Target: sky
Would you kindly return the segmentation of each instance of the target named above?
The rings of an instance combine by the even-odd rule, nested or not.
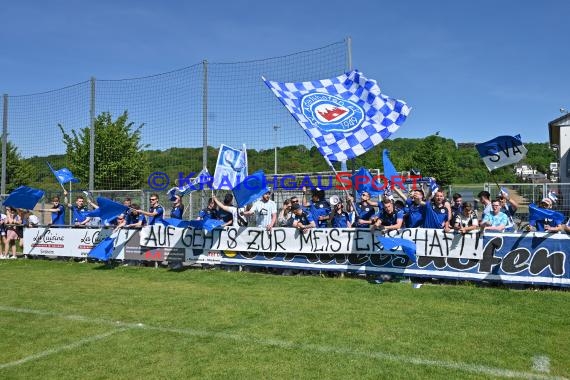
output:
[[[19,0],[0,3],[2,30],[0,34],[0,91],[12,95],[32,94],[57,89],[88,80],[92,75],[100,79],[120,79],[147,76],[193,65],[205,59],[212,62],[238,62],[280,56],[319,47],[351,37],[353,66],[378,82],[384,94],[406,101],[413,108],[410,117],[393,137],[420,138],[436,133],[459,142],[481,142],[503,134],[521,134],[523,142],[548,142],[548,122],[561,116],[560,108],[570,108],[570,59],[568,17],[570,13],[570,1],[552,0],[542,2],[498,1],[430,1],[420,0],[398,1],[337,1],[291,0],[287,1],[223,0],[212,2],[121,0],[78,1],[66,0],[38,1]]]

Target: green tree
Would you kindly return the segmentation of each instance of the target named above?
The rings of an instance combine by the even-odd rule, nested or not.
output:
[[[97,116],[95,120],[95,174],[94,183],[95,189],[134,189],[141,188],[144,182],[148,164],[147,159],[142,150],[148,146],[141,145],[141,130],[144,124],[134,128],[134,123],[128,121],[128,112],[126,111],[113,122],[111,113],[105,112]],[[66,133],[61,125],[58,125],[63,135],[63,140],[66,145],[66,156],[69,163],[69,169],[84,183],[88,183],[89,171],[90,131],[88,127],[83,128],[78,132],[72,129],[71,134]]]
[[[7,141],[6,167],[6,191],[9,192],[22,185],[29,185],[34,177],[34,167],[28,162],[22,158],[17,149],[10,141]],[[0,156],[1,158],[1,151]]]
[[[432,135],[425,138],[421,141],[417,145],[411,156],[414,167],[420,170],[423,177],[434,177],[440,186],[445,186],[451,184],[455,173],[456,165],[453,159],[453,156],[456,149],[455,144],[453,140],[443,138],[435,135]]]

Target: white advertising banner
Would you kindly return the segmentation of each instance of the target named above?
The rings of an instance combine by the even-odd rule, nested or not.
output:
[[[335,254],[370,254],[374,253],[387,254],[402,253],[401,249],[397,248],[386,250],[378,240],[379,236],[406,239],[416,243],[416,256],[423,256],[480,259],[482,255],[482,238],[478,233],[464,235],[445,232],[433,229],[405,229],[384,235],[379,231],[372,231],[365,229],[342,229],[334,228],[312,229],[305,233],[293,228],[275,228],[271,231],[257,228],[229,227],[222,229],[215,229],[208,233],[204,230],[191,228],[178,228],[170,226],[156,225],[144,227],[140,233],[140,246],[151,248],[174,248],[191,250],[220,251],[233,251],[316,254],[320,253]]]

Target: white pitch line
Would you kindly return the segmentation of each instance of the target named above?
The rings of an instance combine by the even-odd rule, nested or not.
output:
[[[533,356],[533,362],[532,369],[539,372],[545,373],[549,373],[550,371],[550,358],[547,356],[543,355]]]
[[[54,317],[81,322],[101,324],[129,329],[137,329],[170,333],[199,337],[216,338],[237,341],[281,348],[301,350],[310,352],[327,353],[355,356],[421,366],[428,366],[452,369],[478,374],[483,374],[498,377],[524,379],[559,380],[570,380],[565,377],[552,376],[542,373],[518,371],[481,365],[458,362],[435,360],[416,357],[392,354],[379,351],[366,351],[340,347],[297,343],[276,339],[259,338],[245,335],[203,331],[186,328],[177,328],[159,327],[138,323],[130,323],[93,318],[77,315],[69,315],[39,310],[0,306],[0,312],[21,313]]]
[[[50,355],[55,354],[60,352],[77,348],[86,344],[104,339],[110,336],[119,332],[125,331],[128,329],[124,328],[122,329],[112,330],[105,333],[90,337],[82,339],[70,344],[54,348],[37,353],[12,362],[5,363],[0,365],[0,369],[3,369],[16,366],[32,361],[43,358]]]

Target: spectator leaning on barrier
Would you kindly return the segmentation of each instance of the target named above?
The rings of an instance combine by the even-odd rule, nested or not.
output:
[[[481,225],[485,231],[492,231],[503,232],[508,224],[508,219],[507,215],[500,211],[501,209],[501,204],[499,200],[495,200],[491,202],[492,210],[490,214],[485,214],[482,221]]]
[[[134,223],[132,216],[131,207],[132,209],[132,201],[130,197],[126,197],[123,201],[123,205],[128,209],[125,214],[125,221],[126,225]]]
[[[553,219],[545,217],[537,219],[538,218],[533,218],[531,213],[531,215],[529,218],[529,223],[527,229],[528,231],[532,231],[543,232],[548,231],[547,227],[553,229],[559,227]],[[550,198],[546,197],[541,200],[539,204],[539,208],[547,210],[552,210],[553,202]]]
[[[296,228],[306,234],[311,228],[315,228],[316,224],[311,213],[304,210],[299,204],[292,205],[293,218],[292,227]]]
[[[158,194],[154,193],[149,197],[150,205],[149,211],[140,210],[139,212],[144,215],[149,217],[148,225],[165,224],[163,219],[164,215],[164,210],[163,206],[159,204],[159,198]]]
[[[128,223],[125,218],[125,227],[130,228],[141,228],[147,224],[147,222],[145,216],[141,213],[140,206],[137,204],[132,204],[132,206],[130,210],[131,216],[131,222],[133,223]]]
[[[382,201],[382,207],[379,211],[377,215],[377,219],[374,225],[374,228],[381,229],[386,231],[393,230],[397,230],[402,228],[404,215],[403,211],[395,209],[394,203],[391,198],[385,197]]]
[[[50,226],[58,226],[65,225],[65,208],[61,203],[60,205],[60,200],[59,196],[54,196],[52,199],[52,207],[48,209],[41,209],[38,211],[45,212],[51,212],[51,221]]]
[[[456,231],[462,234],[468,233],[475,230],[479,229],[479,224],[478,217],[474,209],[473,210],[473,205],[469,202],[463,202],[461,209],[462,209],[461,213],[456,215],[454,219],[454,227]]]

